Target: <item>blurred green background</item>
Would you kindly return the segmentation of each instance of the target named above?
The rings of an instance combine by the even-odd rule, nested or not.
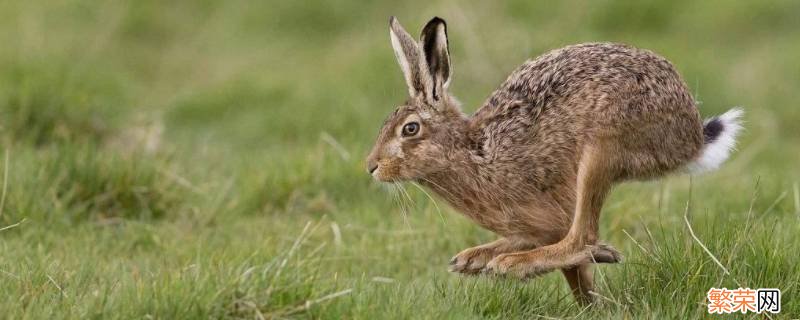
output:
[[[800,149],[800,1],[780,1],[418,1],[400,2],[318,1],[0,1],[0,164],[3,184],[0,217],[0,308],[11,318],[197,318],[282,318],[287,317],[342,318],[408,317],[457,318],[644,316],[705,316],[705,293],[711,285],[783,288],[785,315],[800,312],[796,299],[800,219],[799,171]],[[494,238],[412,185],[383,187],[365,173],[363,160],[384,118],[407,93],[388,41],[387,20],[395,14],[413,35],[435,14],[447,20],[454,73],[451,89],[470,113],[523,61],[564,45],[594,41],[622,42],[655,51],[673,62],[691,88],[703,116],[717,115],[736,105],[746,109],[746,124],[739,150],[720,171],[693,179],[683,176],[619,187],[605,207],[602,234],[630,258],[624,265],[598,267],[598,291],[607,296],[600,307],[586,310],[574,304],[559,274],[525,283],[460,277],[446,273],[447,260],[458,251]],[[687,233],[683,213],[689,199],[694,229],[731,272],[726,275]]]

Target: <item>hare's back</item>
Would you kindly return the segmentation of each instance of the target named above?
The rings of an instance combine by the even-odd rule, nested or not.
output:
[[[678,140],[669,142],[677,145],[689,143],[693,146],[682,152],[689,158],[702,143],[702,125],[692,97],[680,76],[669,61],[649,51],[620,44],[606,43],[588,43],[557,49],[525,63],[514,71],[475,114],[472,120],[477,128],[483,128],[479,134],[489,143],[487,152],[497,159],[514,156],[519,161],[520,156],[536,163],[542,175],[574,168],[578,150],[583,141],[601,136],[618,136],[639,137],[636,147],[649,148],[650,140],[646,137],[656,133],[639,131],[661,125],[660,132]]]
[[[682,79],[668,60],[650,51],[614,43],[586,43],[553,50],[525,63],[511,73],[504,83],[498,88],[476,114],[486,113],[491,114],[506,112],[506,106],[520,101],[532,108],[545,108],[555,104],[571,103],[576,107],[580,107],[588,102],[593,105],[598,99],[617,100],[628,99],[633,95],[642,94],[657,98],[674,100],[667,103],[660,103],[668,107],[672,105],[694,108],[694,103]]]

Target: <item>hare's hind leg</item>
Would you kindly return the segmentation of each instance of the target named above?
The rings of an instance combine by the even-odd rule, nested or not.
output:
[[[463,250],[451,259],[450,264],[449,271],[466,274],[477,274],[485,267],[487,263],[499,254],[523,250],[528,250],[536,247],[535,243],[524,239],[510,238],[501,238],[495,241]]]
[[[589,263],[615,263],[621,261],[621,255],[612,247],[605,245],[597,244],[598,234],[598,221],[603,202],[615,179],[612,158],[604,154],[613,150],[606,147],[588,146],[583,152],[578,170],[577,195],[574,216],[570,229],[566,236],[558,243],[527,251],[504,254],[497,256],[488,263],[484,272],[492,274],[508,274],[523,278],[531,277],[558,269],[566,269]]]
[[[593,286],[593,274],[591,268],[591,264],[584,264],[571,268],[561,269],[567,281],[576,300],[584,305],[592,302],[594,297],[592,296]]]

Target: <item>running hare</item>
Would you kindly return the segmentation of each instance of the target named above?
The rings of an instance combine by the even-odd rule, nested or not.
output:
[[[628,180],[656,178],[672,172],[699,172],[715,169],[728,157],[735,142],[741,110],[733,109],[722,115],[702,122],[692,96],[680,76],[667,60],[649,51],[613,43],[593,43],[574,45],[548,52],[516,69],[472,116],[465,115],[447,90],[452,74],[445,21],[436,16],[423,28],[420,41],[415,41],[392,16],[389,22],[391,43],[407,84],[409,96],[387,119],[367,160],[367,169],[375,179],[383,181],[415,181],[432,190],[451,205],[483,227],[500,235],[499,240],[462,251],[451,260],[451,271],[469,274],[488,273],[526,278],[561,269],[578,301],[591,302],[592,278],[590,263],[615,263],[621,260],[620,254],[612,247],[598,243],[598,220],[604,200],[614,184]]]

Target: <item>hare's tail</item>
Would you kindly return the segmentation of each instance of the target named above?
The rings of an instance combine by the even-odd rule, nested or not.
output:
[[[735,148],[737,136],[742,127],[740,118],[743,114],[743,110],[739,108],[734,108],[721,115],[706,120],[703,127],[704,145],[700,154],[696,159],[687,165],[688,171],[693,174],[701,173],[711,171],[717,169],[730,155],[731,151]]]

